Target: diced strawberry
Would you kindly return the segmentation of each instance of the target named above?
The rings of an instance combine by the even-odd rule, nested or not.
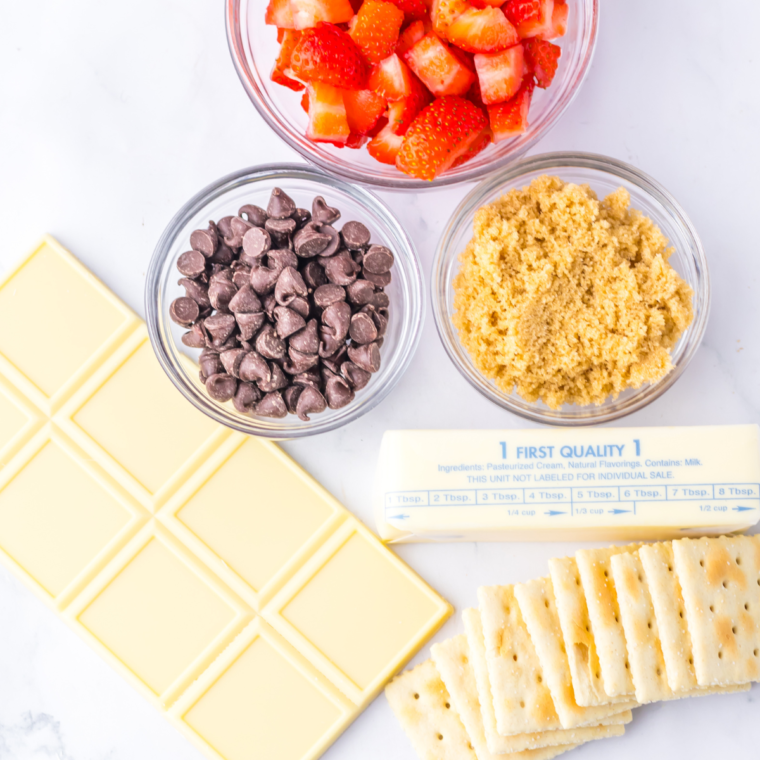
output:
[[[348,122],[351,132],[361,135],[367,135],[372,131],[386,110],[386,100],[372,90],[344,90],[343,97]]]
[[[452,51],[447,44],[441,41],[432,31],[416,43],[405,55],[405,59],[409,66],[431,92],[436,96],[455,95],[462,95],[467,92],[475,78],[473,73]]]
[[[309,99],[309,123],[307,129],[307,138],[317,142],[328,142],[338,145],[345,144],[350,134],[350,130],[347,120],[342,91],[338,88],[322,82],[313,82],[308,85]]]
[[[354,14],[354,10],[349,0],[289,0],[293,19],[293,24],[296,29],[303,29],[315,27],[320,22],[326,22],[334,24],[347,23]]]
[[[421,110],[432,102],[433,98],[421,82],[412,73],[412,94],[389,104],[388,111],[388,119],[393,132],[403,136],[414,119]]]
[[[567,22],[569,13],[569,9],[566,3],[562,3],[555,1],[552,17],[552,21],[551,28],[540,36],[544,39],[551,40],[564,36],[567,29]]]
[[[368,142],[369,138],[365,135],[351,132],[345,144],[345,147],[353,149],[359,149],[365,145]]]
[[[394,53],[373,67],[369,79],[369,87],[387,100],[391,101],[398,100],[412,94],[412,74],[407,65]]]
[[[445,36],[447,30],[451,23],[462,13],[470,7],[468,0],[433,0],[431,12],[431,17],[434,31],[441,36]]]
[[[538,36],[548,32],[552,26],[554,0],[510,0],[504,7],[504,12],[509,20],[516,28],[521,38]]]
[[[471,5],[477,8],[495,7],[499,7],[503,6],[506,0],[470,0]]]
[[[427,34],[428,30],[425,24],[422,20],[418,20],[409,25],[400,35],[398,41],[395,51],[397,55],[402,56],[418,41]]]
[[[427,17],[428,13],[428,7],[425,0],[389,0],[404,12],[406,23],[417,20],[421,20]]]
[[[454,168],[465,163],[481,152],[492,142],[493,136],[489,125],[486,125],[479,136],[476,137],[466,152],[458,157],[452,166]]]
[[[301,37],[291,55],[291,68],[295,76],[306,82],[318,81],[347,89],[363,89],[366,84],[367,74],[365,62],[359,49],[348,34],[332,24],[324,23],[315,28],[304,30]]]
[[[528,115],[534,84],[532,79],[526,79],[516,95],[509,101],[488,106],[489,120],[494,142],[511,138],[524,132],[528,125]]]
[[[537,38],[531,38],[523,43],[525,60],[536,81],[537,86],[541,88],[548,88],[554,78],[561,53],[561,48],[553,43]]]
[[[524,68],[524,59],[523,48],[520,44],[501,52],[489,54],[475,54],[475,64],[483,102],[488,105],[507,101],[517,92],[523,80]]]
[[[265,23],[269,25],[274,25],[281,29],[290,29],[294,28],[294,21],[290,3],[290,0],[270,0],[265,13]]]
[[[364,0],[353,25],[350,30],[350,35],[359,48],[370,63],[377,63],[384,59],[394,52],[398,39],[400,30],[404,20],[404,12],[392,3],[381,0]]]
[[[399,170],[419,179],[431,180],[453,166],[461,157],[466,156],[476,142],[481,141],[484,129],[489,125],[484,111],[462,97],[448,96],[436,100],[420,112],[407,131],[395,163]]]
[[[475,104],[482,108],[485,108],[485,104],[482,99],[482,94],[480,88],[479,80],[476,79],[472,86],[468,91],[465,97]]]
[[[398,154],[404,139],[402,136],[395,134],[392,130],[389,122],[368,144],[368,151],[372,157],[381,163],[395,165]]]
[[[280,51],[271,75],[272,81],[285,86],[295,91],[299,91],[304,89],[304,85],[286,74],[290,69],[292,52],[295,48],[301,35],[300,31],[289,29],[282,29],[282,39]]]
[[[488,7],[483,9],[471,8],[465,11],[454,20],[448,28],[446,35],[449,42],[462,49],[474,53],[487,53],[500,51],[517,44],[521,40],[515,28],[507,19],[501,9]]]
[[[303,94],[300,103],[303,110],[308,114],[309,112],[309,92],[307,88]]]

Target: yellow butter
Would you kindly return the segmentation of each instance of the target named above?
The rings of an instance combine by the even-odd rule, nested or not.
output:
[[[741,531],[760,520],[760,449],[757,425],[700,427],[499,430],[483,431],[387,431],[383,437],[376,481],[374,503],[380,537],[389,542],[478,540],[601,540],[660,539]]]

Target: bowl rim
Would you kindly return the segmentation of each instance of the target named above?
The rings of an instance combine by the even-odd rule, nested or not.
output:
[[[595,52],[598,38],[600,7],[600,0],[590,0],[590,16],[589,33],[582,41],[582,56],[568,93],[555,106],[537,132],[511,152],[484,166],[464,171],[456,175],[444,175],[431,181],[416,179],[398,172],[398,177],[381,177],[369,176],[360,169],[353,169],[346,163],[325,160],[293,138],[267,106],[253,77],[248,77],[239,20],[239,11],[241,0],[227,0],[225,4],[225,24],[228,46],[233,65],[243,88],[259,114],[274,133],[308,162],[324,171],[338,176],[345,180],[387,189],[400,191],[436,188],[477,181],[517,161],[551,131],[575,99],[587,77]]]
[[[207,185],[183,204],[166,225],[153,250],[146,274],[144,297],[147,327],[151,345],[160,365],[173,385],[195,408],[226,427],[248,435],[278,440],[298,439],[331,431],[354,421],[381,403],[396,385],[408,367],[419,345],[424,319],[426,302],[424,282],[420,260],[412,240],[387,204],[366,187],[347,182],[308,164],[288,163],[271,163],[253,166],[230,173]],[[223,416],[215,402],[190,389],[182,373],[175,365],[165,344],[165,335],[160,326],[159,303],[161,287],[161,271],[178,233],[205,205],[236,187],[254,182],[262,175],[297,175],[318,185],[335,186],[350,196],[359,196],[357,203],[363,202],[377,214],[402,244],[402,250],[393,250],[397,259],[402,258],[408,271],[410,298],[404,304],[405,315],[403,321],[406,327],[399,343],[393,372],[384,378],[384,384],[378,388],[351,412],[353,404],[346,407],[346,417],[331,416],[320,420],[320,415],[314,415],[308,424],[290,429],[262,428],[257,426],[255,417],[247,418],[241,415]]]
[[[431,269],[431,302],[436,330],[447,355],[462,376],[486,398],[506,410],[530,421],[559,426],[584,426],[613,421],[640,410],[664,394],[681,376],[693,358],[704,337],[711,307],[711,289],[708,263],[700,237],[685,211],[672,194],[650,175],[627,163],[601,154],[577,151],[558,151],[524,158],[489,176],[476,186],[461,200],[439,238]],[[583,416],[569,416],[558,410],[538,407],[526,408],[505,397],[496,395],[491,388],[490,381],[473,368],[468,368],[461,360],[457,346],[458,339],[445,306],[445,293],[450,284],[444,280],[451,258],[459,253],[452,251],[453,238],[475,207],[483,204],[499,187],[516,181],[521,177],[538,171],[561,174],[561,169],[583,168],[602,172],[638,186],[659,203],[682,229],[690,243],[688,254],[694,261],[696,277],[693,287],[694,320],[681,336],[687,339],[683,353],[676,364],[664,377],[652,384],[644,384],[617,408],[598,406],[576,407],[584,410]],[[522,405],[532,403],[521,399]]]

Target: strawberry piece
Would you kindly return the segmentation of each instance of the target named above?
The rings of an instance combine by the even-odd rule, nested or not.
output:
[[[316,142],[329,142],[339,146],[345,144],[349,137],[350,133],[342,91],[338,88],[322,82],[313,82],[308,85],[309,121],[306,134],[308,138]]]
[[[412,94],[412,74],[408,66],[394,53],[373,67],[369,79],[369,87],[387,100],[394,101]]]
[[[471,145],[466,152],[459,156],[455,161],[451,168],[457,167],[465,163],[481,152],[492,142],[493,136],[489,125],[487,125],[477,137],[473,141]]]
[[[392,3],[381,0],[365,0],[360,9],[350,30],[350,35],[359,48],[370,63],[378,63],[393,53],[397,43],[400,30],[404,20],[404,12]]]
[[[523,43],[524,54],[529,70],[534,76],[538,87],[545,89],[553,82],[561,52],[561,48],[553,43],[537,38],[531,38]]]
[[[303,110],[308,114],[309,112],[309,93],[307,88],[303,94],[300,103]]]
[[[366,135],[358,134],[351,132],[345,144],[345,147],[353,149],[359,149],[367,143],[369,139]]]
[[[409,25],[400,35],[398,41],[395,51],[397,55],[402,56],[417,42],[428,33],[429,29],[426,29],[426,24],[422,20],[418,20]]]
[[[565,35],[567,28],[567,22],[569,13],[569,9],[566,3],[560,3],[555,0],[552,18],[551,29],[540,36],[547,40],[556,39]]]
[[[521,38],[538,36],[550,31],[552,23],[554,0],[510,0],[504,7],[504,14],[515,27]]]
[[[507,102],[487,106],[494,143],[511,138],[524,132],[528,125],[528,115],[534,84],[532,79],[526,79],[516,95]]]
[[[519,89],[523,79],[524,71],[524,59],[523,48],[520,44],[501,52],[489,54],[475,54],[475,64],[483,102],[488,105],[509,100]]]
[[[295,91],[300,91],[304,89],[304,85],[287,75],[290,70],[292,53],[296,46],[301,36],[301,32],[290,29],[283,29],[280,52],[274,66],[271,76],[272,81],[285,86]]]
[[[386,164],[395,165],[397,157],[403,143],[404,138],[394,133],[391,128],[391,124],[389,123],[368,143],[368,151],[373,158],[382,163]]]
[[[269,25],[274,25],[281,29],[290,29],[294,28],[294,21],[291,7],[290,0],[270,0],[265,13],[265,23]]]
[[[420,112],[408,129],[397,157],[396,165],[399,170],[419,179],[431,180],[456,164],[459,159],[466,156],[476,142],[482,141],[483,130],[489,126],[485,112],[463,97],[447,96],[436,100]]]
[[[334,25],[323,23],[316,28],[304,30],[291,55],[291,68],[295,76],[306,82],[318,81],[348,89],[363,89],[367,79],[366,65],[359,49],[349,35]]]
[[[484,101],[483,103],[482,94],[480,88],[479,80],[477,78],[465,96],[469,100],[479,107],[484,108],[486,107]]]
[[[349,0],[290,0],[294,28],[301,30],[308,28],[316,27],[320,22],[326,22],[334,24],[347,23],[354,16],[354,10]]]
[[[433,98],[426,88],[415,76],[411,74],[413,83],[411,94],[397,101],[390,103],[388,107],[388,120],[392,130],[395,134],[404,135],[414,119],[421,110],[432,102]]]
[[[463,95],[471,86],[475,78],[473,73],[452,50],[448,45],[440,40],[432,31],[416,43],[405,55],[405,59],[412,70],[435,96],[456,95]]]
[[[386,100],[372,90],[344,90],[343,99],[349,127],[352,133],[363,135],[370,134],[386,111]]]
[[[388,0],[404,12],[405,19],[405,23],[421,20],[426,18],[428,14],[428,6],[424,0]]]
[[[482,9],[470,8],[457,17],[447,29],[446,35],[449,42],[462,49],[474,53],[487,53],[500,51],[518,44],[520,39],[515,28],[507,19],[501,10],[491,7]]]
[[[470,0],[471,5],[477,8],[497,7],[496,8],[503,6],[506,0]]]
[[[431,12],[431,17],[434,31],[441,36],[445,36],[448,28],[453,21],[462,13],[470,7],[468,0],[433,0]]]

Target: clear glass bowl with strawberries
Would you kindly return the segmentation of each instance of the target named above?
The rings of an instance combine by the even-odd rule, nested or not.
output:
[[[268,124],[291,146],[311,162],[346,179],[395,188],[409,188],[472,181],[521,156],[555,124],[581,85],[593,55],[598,23],[598,0],[309,0],[270,0],[268,6],[253,0],[227,0],[228,41],[235,66],[249,97]]]

